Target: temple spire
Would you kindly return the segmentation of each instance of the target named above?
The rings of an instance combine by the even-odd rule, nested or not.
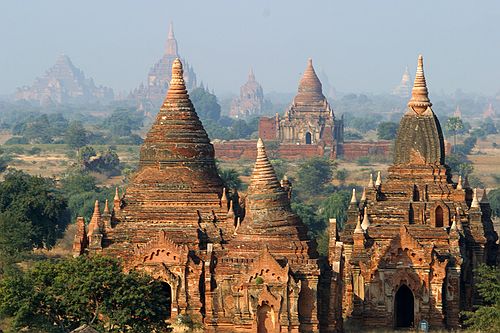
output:
[[[169,27],[168,35],[165,50],[165,55],[167,56],[174,57],[178,57],[178,47],[177,42],[174,35],[173,24],[173,22],[170,22]]]
[[[257,142],[257,156],[249,187],[248,192],[274,192],[282,190],[279,182],[275,173],[275,171],[270,162],[267,155],[264,144],[260,137]]]
[[[297,96],[294,98],[295,103],[309,103],[312,101],[321,101],[326,100],[322,92],[322,85],[314,69],[311,58],[309,58],[307,66],[299,83],[298,92]]]
[[[167,95],[167,99],[173,100],[182,99],[188,99],[189,97],[187,92],[185,83],[183,75],[183,66],[179,58],[176,58],[172,65],[172,75],[169,88]]]
[[[408,105],[411,108],[418,114],[420,115],[427,110],[428,107],[432,106],[428,96],[428,91],[424,74],[423,63],[423,56],[419,54],[418,60],[418,64],[414,82],[414,85],[412,89],[412,95]]]
[[[352,195],[350,203],[353,204],[357,204],[356,191],[356,190],[354,187],[352,190]]]
[[[253,70],[253,68],[250,68],[249,74],[248,77],[248,81],[255,81],[255,76]]]
[[[97,199],[95,202],[93,214],[90,222],[88,228],[88,235],[92,235],[92,234],[97,232],[98,234],[100,231],[100,225],[101,215],[100,211],[99,202]]]

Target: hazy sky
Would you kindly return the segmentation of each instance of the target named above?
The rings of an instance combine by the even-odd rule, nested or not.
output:
[[[418,53],[423,53],[427,78],[431,92],[454,92],[458,87],[466,91],[493,94],[500,90],[500,0],[411,0],[277,1],[251,0],[198,1],[178,0],[0,0],[0,94],[11,93],[19,86],[32,84],[34,78],[44,73],[61,53],[69,55],[75,64],[98,83],[120,90],[130,90],[144,80],[149,69],[163,52],[169,21],[173,21],[181,55],[193,65],[198,77],[218,93],[237,92],[251,66],[265,91],[291,92],[296,90],[298,80],[308,57],[312,57],[318,73],[322,70],[328,75],[330,83],[340,92],[389,92],[399,81],[404,68],[408,64],[413,77]]]

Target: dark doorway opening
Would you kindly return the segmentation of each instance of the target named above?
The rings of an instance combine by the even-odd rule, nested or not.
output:
[[[443,208],[440,206],[438,206],[435,211],[435,223],[436,227],[443,227],[444,225],[444,217]]]
[[[164,282],[161,282],[162,290],[162,292],[166,299],[166,305],[165,303],[166,309],[165,317],[167,318],[169,318],[171,317],[172,305],[172,291],[171,287],[168,283]]]
[[[272,315],[273,309],[267,304],[263,304],[258,307],[257,312],[257,333],[270,333],[274,331],[273,326],[273,318],[272,320],[273,315],[273,313]]]
[[[406,328],[413,327],[414,317],[414,297],[412,292],[407,286],[403,284],[398,290],[395,297],[395,319],[396,327],[401,328]]]
[[[311,144],[312,142],[312,138],[311,133],[307,132],[305,136],[306,145],[307,144]]]

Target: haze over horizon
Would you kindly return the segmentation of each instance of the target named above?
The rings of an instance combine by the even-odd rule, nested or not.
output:
[[[499,92],[500,26],[497,22],[500,6],[498,1],[475,2],[460,0],[405,2],[393,0],[341,2],[337,1],[305,2],[280,0],[271,2],[262,0],[247,2],[225,0],[216,2],[197,1],[183,2],[151,0],[144,1],[120,0],[99,1],[27,0],[23,1],[5,1],[0,4],[0,34],[3,47],[0,53],[0,94],[11,94],[18,87],[31,84],[53,64],[60,53],[68,54],[75,65],[98,84],[108,86],[118,91],[130,91],[144,81],[150,68],[163,54],[169,22],[173,21],[180,54],[193,66],[198,78],[218,94],[237,93],[251,66],[265,91],[291,92],[296,90],[298,80],[306,65],[307,58],[312,57],[317,72],[326,74],[331,85],[341,92],[390,92],[398,83],[407,64],[413,78],[419,52],[424,55],[426,75],[431,93],[450,93],[458,89],[489,95]]]

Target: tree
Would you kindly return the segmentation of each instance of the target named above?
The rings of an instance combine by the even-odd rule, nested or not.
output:
[[[106,118],[103,124],[109,129],[112,136],[117,137],[124,137],[132,135],[132,130],[137,130],[141,128],[143,124],[144,115],[131,108],[120,108],[114,110],[110,116]]]
[[[325,220],[320,217],[316,214],[316,209],[312,206],[305,204],[301,202],[293,202],[291,206],[292,210],[300,217],[302,221],[308,228],[313,237],[317,237],[321,232],[325,230],[326,227]]]
[[[461,130],[464,126],[464,125],[460,117],[451,117],[447,119],[446,127],[447,131],[452,133],[454,138],[454,142],[453,146],[456,146],[456,136],[459,130]]]
[[[1,241],[5,251],[10,252],[4,247],[8,247],[12,245],[11,249],[15,249],[18,245],[12,244],[20,244],[19,238],[24,238],[29,241],[28,245],[22,245],[23,249],[38,248],[51,248],[55,243],[63,234],[69,221],[69,213],[67,209],[67,202],[56,189],[53,180],[46,178],[31,176],[21,171],[14,170],[7,173],[4,181],[0,183],[0,213],[2,217],[0,219],[4,225],[15,220],[19,230],[12,231],[12,234],[3,234]]]
[[[323,158],[315,157],[300,164],[297,174],[298,178],[296,182],[296,186],[299,190],[300,194],[310,195],[319,192],[323,192],[331,183],[333,170],[334,166],[330,161]]]
[[[338,170],[336,173],[336,177],[339,181],[341,185],[344,185],[347,178],[349,174],[349,171],[346,169],[345,168]]]
[[[487,135],[493,134],[497,134],[498,132],[498,131],[492,118],[487,118],[481,123],[480,127],[485,133]]]
[[[496,188],[488,192],[488,199],[490,203],[491,209],[493,216],[500,217],[500,188]]]
[[[8,154],[6,154],[4,150],[0,149],[0,173],[4,172],[7,169],[8,165],[12,159]]]
[[[220,117],[221,111],[221,107],[218,102],[216,96],[203,87],[199,87],[194,89],[190,92],[190,98],[193,104],[198,115],[203,121],[208,120],[218,121]]]
[[[382,122],[378,125],[377,130],[377,136],[379,139],[386,140],[391,140],[395,139],[397,132],[398,128],[398,124],[393,122]]]
[[[108,199],[111,203],[116,189],[107,187],[97,186],[95,178],[86,172],[79,170],[73,170],[66,175],[61,180],[61,190],[68,203],[68,208],[71,215],[71,221],[73,221],[79,216],[83,217],[89,220],[93,212],[95,199],[102,202]]]
[[[349,204],[351,195],[350,191],[342,190],[336,192],[323,201],[320,205],[320,215],[327,221],[331,218],[336,218],[338,224],[341,229],[347,220],[347,211]]]
[[[0,313],[13,318],[13,328],[18,330],[22,328],[47,332],[66,332],[88,323],[103,332],[153,332],[164,331],[166,327],[168,297],[160,282],[145,274],[134,271],[125,274],[120,264],[114,259],[96,256],[88,257],[82,257],[53,261],[43,261],[36,263],[34,267],[25,272],[17,270],[6,273],[0,283]]]
[[[474,312],[468,311],[464,313],[466,317],[465,324],[470,328],[481,332],[492,333],[500,332],[500,267],[490,267],[484,264],[475,269],[476,277],[476,281],[475,285],[479,293],[483,300],[483,305],[480,305]]]
[[[83,126],[81,122],[75,121],[70,123],[64,137],[64,141],[69,147],[74,149],[78,149],[84,146],[88,143],[87,133]]]
[[[223,181],[225,187],[229,189],[233,189],[240,190],[242,186],[242,182],[240,178],[239,177],[239,173],[234,169],[219,169],[219,175]]]

